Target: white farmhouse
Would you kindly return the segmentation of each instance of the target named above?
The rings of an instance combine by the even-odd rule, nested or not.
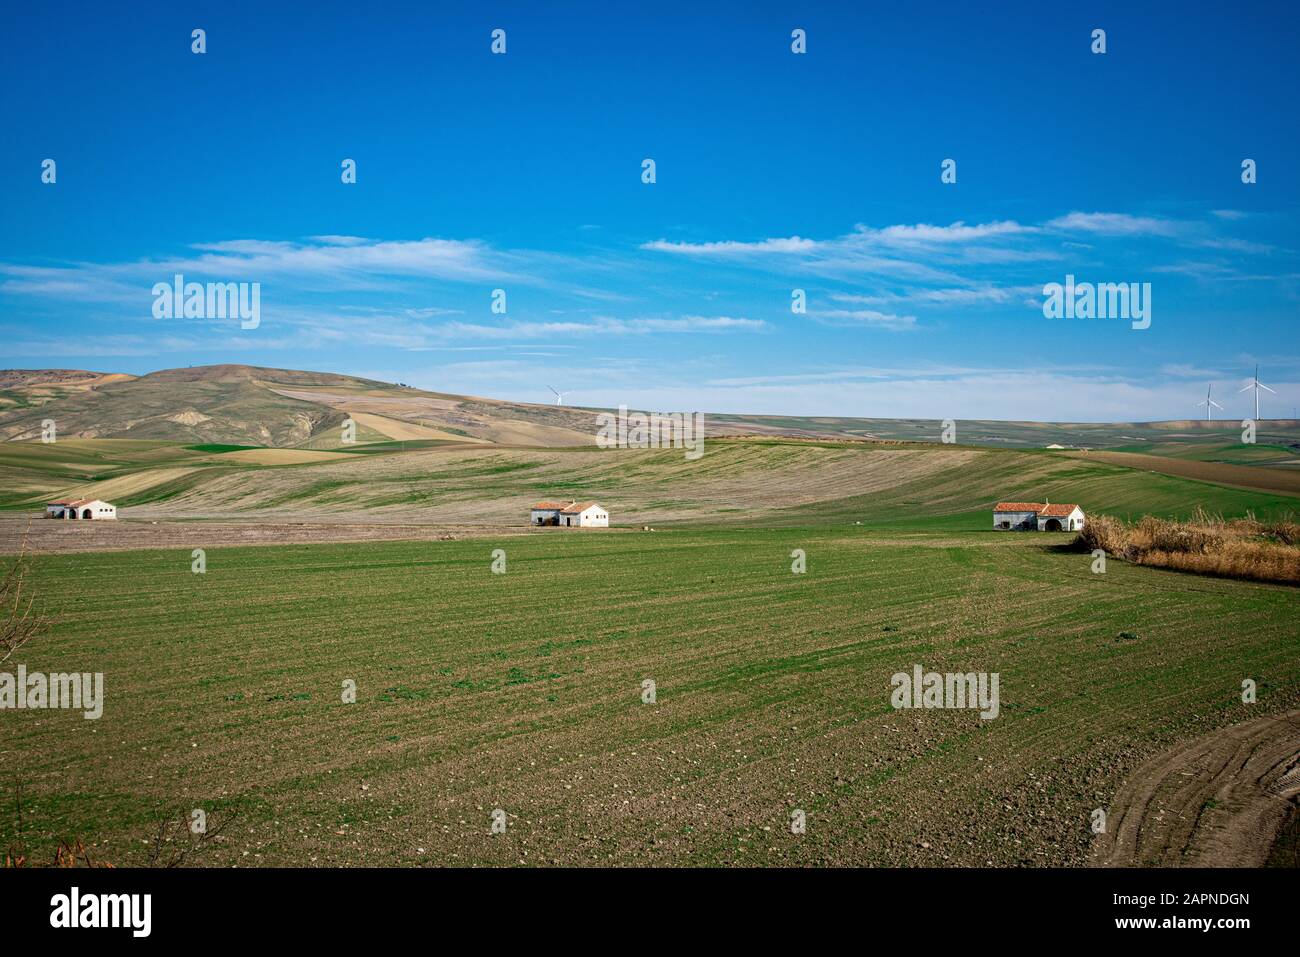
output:
[[[97,520],[116,519],[116,507],[109,503],[95,499],[71,499],[47,503],[46,518]]]
[[[1073,531],[1083,529],[1086,515],[1077,504],[1060,504],[1016,502],[999,502],[993,508],[993,528],[997,530]]]
[[[608,527],[608,513],[595,502],[573,503],[560,511],[560,524],[568,526],[593,527]]]
[[[537,525],[579,527],[608,527],[608,512],[594,502],[579,503],[573,502],[566,503],[547,501],[532,504],[530,511],[530,524]]]

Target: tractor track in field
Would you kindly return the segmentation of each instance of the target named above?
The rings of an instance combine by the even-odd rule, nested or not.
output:
[[[1108,811],[1107,831],[1095,841],[1092,863],[1096,866],[1259,867],[1267,861],[1273,843],[1300,795],[1300,714],[1300,709],[1241,723],[1179,745],[1147,763],[1122,787]]]

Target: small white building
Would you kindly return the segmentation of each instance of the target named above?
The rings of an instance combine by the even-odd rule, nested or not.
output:
[[[109,503],[95,499],[72,499],[51,502],[47,504],[46,517],[59,519],[100,520],[116,519],[116,507]]]
[[[591,527],[608,527],[608,513],[595,502],[572,503],[560,511],[560,524],[566,526]]]
[[[1085,514],[1077,504],[1063,504],[1012,502],[999,502],[993,508],[993,528],[997,530],[1075,531],[1083,529],[1085,522]]]
[[[573,502],[566,503],[543,501],[532,505],[530,511],[530,524],[549,526],[584,527],[608,527],[608,513],[598,503],[592,502],[581,503]]]

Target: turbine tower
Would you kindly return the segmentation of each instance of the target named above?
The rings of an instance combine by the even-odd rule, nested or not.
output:
[[[1255,374],[1251,383],[1243,387],[1238,393],[1254,389],[1254,420],[1259,421],[1259,390],[1261,389],[1276,394],[1275,391],[1260,382],[1258,378],[1258,365],[1256,365]]]
[[[556,397],[556,405],[563,405],[563,397],[566,395],[571,394],[571,390],[564,392],[560,392],[549,386],[548,387]]]
[[[1206,421],[1212,420],[1212,408],[1224,409],[1216,402],[1212,400],[1211,396],[1212,388],[1212,383],[1207,386],[1207,394],[1205,400],[1196,404],[1198,407],[1202,405],[1206,406]]]

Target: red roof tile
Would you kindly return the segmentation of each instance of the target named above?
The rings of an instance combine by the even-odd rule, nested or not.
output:
[[[993,512],[1034,512],[1043,517],[1068,517],[1079,506],[1075,504],[1054,504],[1019,502],[999,502],[993,508]]]

